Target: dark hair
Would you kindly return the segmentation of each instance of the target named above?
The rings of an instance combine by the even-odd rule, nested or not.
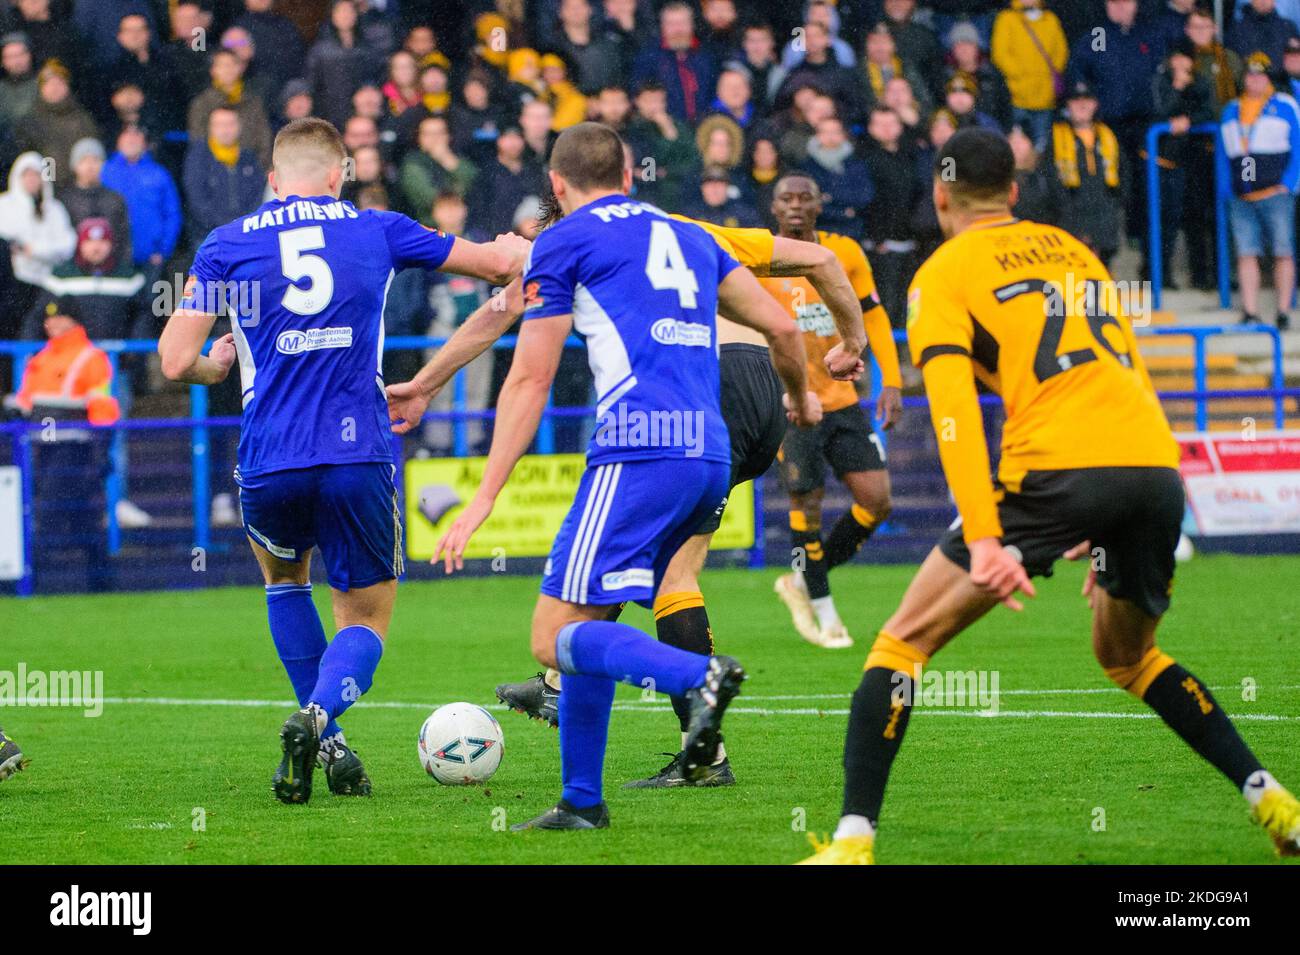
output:
[[[1005,198],[1015,178],[1015,160],[1010,146],[1003,134],[982,128],[968,128],[957,131],[941,148],[935,158],[934,175],[946,183],[959,199],[969,201],[994,201]]]
[[[802,180],[810,184],[812,188],[812,193],[815,198],[820,199],[821,195],[820,187],[817,182],[810,174],[796,170],[782,175],[775,183],[773,189],[773,196],[781,189],[782,185],[792,180]]]
[[[540,198],[537,218],[539,229],[543,230],[559,221],[563,216],[563,212],[548,181],[543,194]]]
[[[550,168],[574,188],[584,191],[600,188],[621,189],[625,164],[623,141],[611,127],[597,122],[583,122],[564,129],[556,139],[550,155]]]

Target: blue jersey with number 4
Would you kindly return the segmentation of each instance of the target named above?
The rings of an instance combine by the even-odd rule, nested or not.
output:
[[[525,320],[571,314],[575,331],[585,339],[597,396],[597,423],[586,455],[589,465],[628,460],[687,457],[729,463],[730,445],[720,410],[720,388],[716,330],[717,285],[739,264],[700,226],[672,219],[651,205],[614,194],[586,204],[543,232],[534,243],[524,273]]]
[[[382,315],[388,288],[395,272],[407,267],[440,268],[455,239],[424,228],[404,215],[383,211],[357,211],[351,203],[327,197],[290,197],[266,203],[255,212],[212,231],[198,249],[181,307],[230,316],[240,367],[243,413],[238,457],[240,477],[318,465],[391,460],[390,434],[381,366],[384,333]]]

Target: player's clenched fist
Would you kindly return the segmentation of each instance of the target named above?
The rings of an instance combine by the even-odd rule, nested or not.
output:
[[[392,432],[400,434],[407,433],[420,423],[427,408],[439,389],[426,390],[414,380],[407,382],[389,385],[385,388],[388,404],[389,416]]]
[[[824,357],[824,362],[830,376],[837,380],[857,381],[865,371],[865,364],[861,356],[845,349],[844,343],[840,342],[831,348]]]
[[[513,262],[512,274],[516,275],[521,272],[532,244],[529,240],[514,233],[505,233],[497,236],[493,244],[508,255]]]
[[[793,407],[789,394],[783,395],[783,404],[787,411],[787,419],[797,426],[806,428],[815,426],[822,420],[823,412],[821,402],[817,394],[811,390],[805,393],[804,401],[797,407]]]
[[[213,343],[209,352],[209,358],[221,366],[228,372],[235,362],[237,357],[237,353],[233,333],[227,333]]]
[[[1013,595],[1018,591],[1032,597],[1036,596],[1036,592],[1022,564],[995,538],[990,537],[972,541],[969,546],[971,557],[970,579],[975,586],[1014,610],[1022,610],[1023,606]]]

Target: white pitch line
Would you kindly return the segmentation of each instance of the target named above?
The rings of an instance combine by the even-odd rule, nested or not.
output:
[[[1101,687],[1095,688],[1025,689],[998,689],[996,696],[1045,696],[1068,695],[1126,695],[1126,692],[1118,687]],[[852,693],[756,695],[743,692],[743,698],[747,701],[761,700],[770,702],[777,701],[846,700],[851,697]],[[1300,685],[1279,685],[1275,686],[1257,686],[1256,689],[1289,690],[1300,689]],[[1211,691],[1218,692],[1241,689],[1240,684],[1221,686],[1210,686]],[[649,702],[628,700],[623,702]]]
[[[979,718],[998,718],[1157,719],[1157,714],[1146,712],[1067,711],[1063,710],[1008,710],[988,711],[973,709],[939,708],[919,706],[917,710],[940,716]],[[292,701],[145,697],[111,697],[103,700],[106,705],[201,706],[226,707],[270,707],[290,709],[298,705]],[[832,709],[816,708],[771,708],[740,706],[732,704],[727,712],[765,716],[845,716],[850,712],[847,708]],[[381,709],[408,709],[430,711],[439,704],[389,701],[358,701],[352,708]],[[670,713],[672,708],[665,706],[615,702],[613,711],[635,713]],[[1268,721],[1300,721],[1300,717],[1274,714],[1235,714],[1230,717],[1235,720]],[[505,711],[509,708],[500,704],[490,704],[483,707],[488,710]]]

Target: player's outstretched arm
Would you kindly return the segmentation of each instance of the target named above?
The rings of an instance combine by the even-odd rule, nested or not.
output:
[[[842,342],[828,357],[828,369],[836,379],[856,380],[866,369],[861,357],[868,343],[863,324],[862,306],[842,265],[831,250],[816,243],[778,236],[774,240],[772,260],[769,267],[769,274],[779,276],[800,276],[807,279],[830,310]]]
[[[531,246],[530,241],[513,233],[499,235],[493,242],[479,244],[462,238],[456,239],[439,269],[445,271],[484,279],[496,285],[506,285],[519,275],[523,268]]]
[[[786,389],[786,401],[792,422],[805,427],[814,425],[821,419],[822,411],[819,400],[806,386],[806,354],[801,333],[792,319],[762,287],[748,269],[741,267],[730,271],[718,287],[718,311],[725,318],[763,334],[768,341],[773,364]]]
[[[438,542],[431,564],[443,559],[446,573],[463,567],[463,554],[472,535],[491,513],[495,501],[519,459],[527,450],[536,433],[572,322],[570,314],[528,320],[523,324],[509,373],[498,398],[491,448],[478,491]]]
[[[208,356],[202,356],[202,350],[217,316],[192,309],[177,309],[169,319],[159,339],[158,348],[163,374],[170,380],[199,385],[213,385],[224,381],[236,358],[233,336],[228,334],[215,341]]]
[[[923,374],[943,470],[962,519],[963,535],[971,554],[971,581],[1012,609],[1019,610],[1023,607],[1014,595],[1018,591],[1034,597],[1036,593],[1022,565],[1001,543],[1002,530],[992,481],[986,438],[971,358],[967,354],[943,353],[924,361]]]
[[[455,374],[493,345],[523,312],[522,280],[518,278],[477,308],[454,333],[430,361],[408,382],[390,385],[386,388],[392,430],[399,434],[408,432],[418,425],[431,401]]]

